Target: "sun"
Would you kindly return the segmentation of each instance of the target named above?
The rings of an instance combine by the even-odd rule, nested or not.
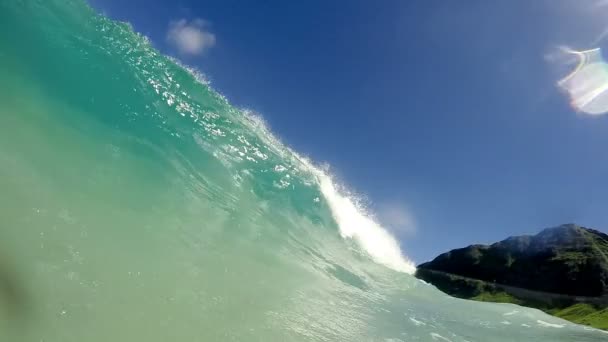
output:
[[[600,48],[582,51],[578,51],[567,48],[563,48],[564,52],[576,55],[579,61],[576,67],[570,74],[559,81],[558,85],[569,94],[572,107],[580,112],[592,115],[601,115],[608,112],[608,64],[604,61]]]

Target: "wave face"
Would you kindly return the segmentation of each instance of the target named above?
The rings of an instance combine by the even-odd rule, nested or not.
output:
[[[596,341],[607,336],[601,332],[575,325],[533,310],[508,305],[475,303],[451,298],[411,276],[413,266],[402,253],[396,240],[336,185],[330,176],[274,139],[260,119],[234,107],[206,84],[201,76],[156,51],[145,38],[133,32],[128,24],[115,22],[94,12],[86,3],[76,0],[1,0],[0,5],[0,295],[0,340],[5,341],[387,341]]]

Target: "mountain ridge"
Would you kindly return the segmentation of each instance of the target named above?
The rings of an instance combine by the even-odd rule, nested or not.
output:
[[[414,276],[434,285],[442,291],[456,297],[481,301],[506,302],[537,308],[554,315],[574,322],[608,330],[608,235],[598,230],[571,224],[566,224],[544,229],[536,235],[512,236],[489,245],[475,244],[443,253],[432,260],[419,265]]]
[[[535,235],[512,236],[490,245],[476,244],[443,253],[431,261],[419,265],[418,269],[428,269],[505,285],[521,287],[532,290],[576,296],[596,297],[608,294],[608,235],[597,230],[583,227],[573,224],[565,224],[557,227],[547,228]]]

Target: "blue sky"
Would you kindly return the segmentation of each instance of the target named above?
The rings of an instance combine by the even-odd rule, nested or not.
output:
[[[556,82],[574,68],[558,47],[566,46],[580,51],[605,45],[602,34],[608,26],[608,2],[600,0],[476,1],[248,1],[91,0],[94,6],[110,17],[130,22],[136,30],[148,36],[158,49],[200,69],[233,104],[259,112],[283,142],[318,162],[328,162],[336,176],[369,199],[370,205],[401,241],[405,253],[417,262],[425,261],[446,250],[475,243],[488,243],[516,234],[535,233],[541,228],[572,222],[608,231],[608,116],[588,115],[574,110]]]

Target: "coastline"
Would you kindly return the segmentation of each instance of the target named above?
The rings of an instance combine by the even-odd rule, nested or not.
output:
[[[449,273],[423,268],[418,268],[415,274],[416,277],[433,285],[443,292],[457,298],[479,301],[501,303],[510,303],[538,309],[546,313],[569,321],[578,324],[586,325],[601,330],[608,331],[608,296],[596,297],[589,297],[575,296],[537,291],[505,285],[487,282],[482,280],[465,277]]]

